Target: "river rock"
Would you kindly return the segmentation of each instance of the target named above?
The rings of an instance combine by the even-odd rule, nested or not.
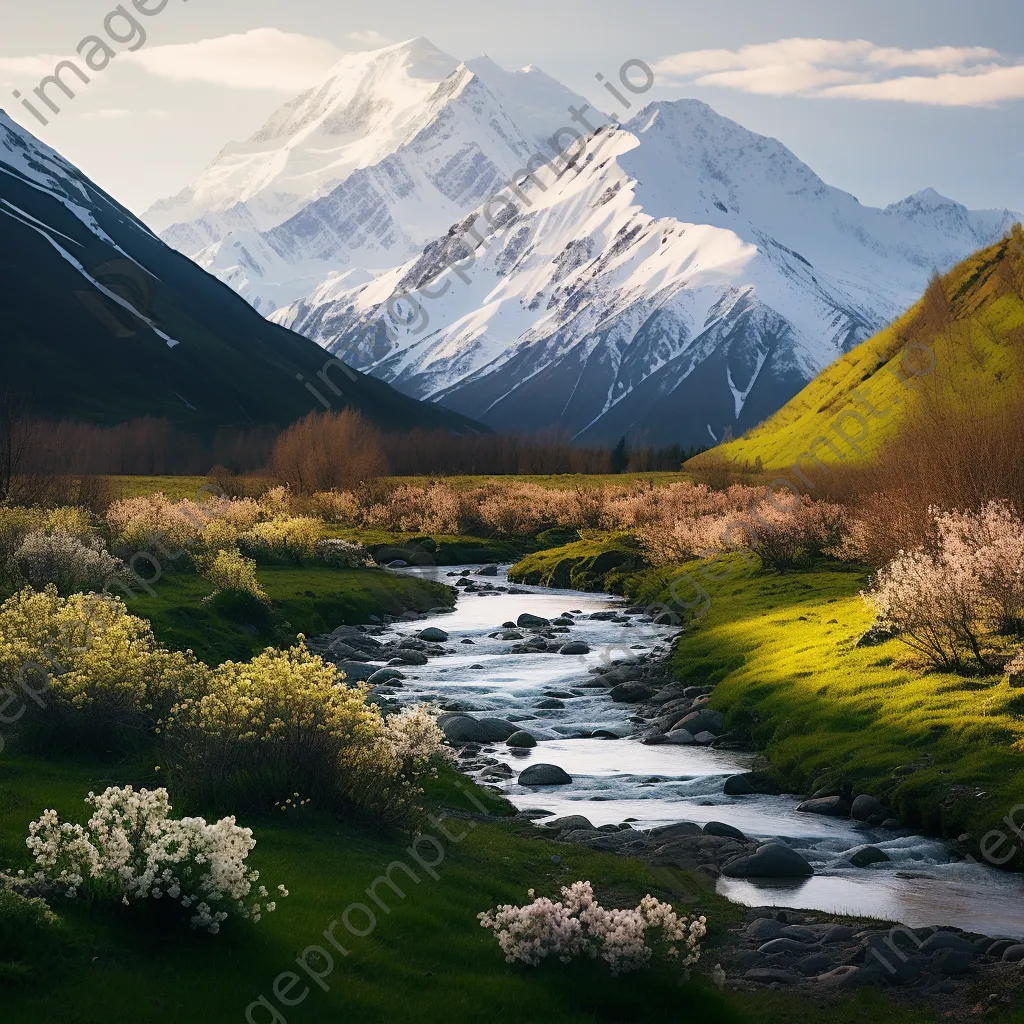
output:
[[[533,735],[524,730],[519,730],[514,733],[505,741],[507,746],[521,748],[532,748],[537,746],[537,740]]]
[[[418,632],[417,637],[421,640],[429,642],[443,642],[449,640],[449,634],[443,630],[436,627],[429,627]]]
[[[1004,962],[1008,962],[1015,963],[1024,961],[1024,944],[1016,944],[1008,947],[1004,950],[1000,959]]]
[[[804,801],[797,806],[796,810],[800,812],[820,814],[825,816],[844,817],[848,816],[850,812],[850,805],[842,796],[828,796]]]
[[[583,655],[589,653],[591,649],[589,645],[583,641],[578,640],[569,642],[560,647],[558,653],[564,655]]]
[[[613,701],[621,703],[634,704],[643,702],[653,695],[653,690],[642,683],[636,682],[622,682],[612,687],[609,693]]]
[[[545,627],[550,625],[549,620],[545,618],[528,613],[523,613],[518,616],[516,624],[518,627],[533,628]]]
[[[762,772],[748,772],[728,777],[724,785],[724,791],[726,795],[738,795],[761,794],[776,795],[780,792],[780,788],[770,776]]]
[[[450,743],[457,745],[461,744],[504,741],[519,730],[517,726],[509,722],[493,718],[477,719],[462,713],[444,714],[438,718],[438,723]]]
[[[666,734],[662,734],[662,739],[657,742],[662,742],[680,745],[694,745],[696,741],[694,736],[686,729],[680,728]]]
[[[694,743],[703,746],[708,746],[714,743],[718,738],[714,733],[707,731],[698,732],[694,737]]]
[[[853,937],[855,933],[853,928],[847,925],[839,924],[835,924],[828,928],[821,937],[821,943],[826,944],[847,941]]]
[[[774,918],[759,918],[748,925],[744,933],[747,938],[761,942],[765,942],[778,937],[783,928],[782,924]]]
[[[567,832],[577,830],[595,831],[594,827],[588,818],[582,815],[568,815],[553,819],[544,823],[544,828],[557,829]]]
[[[750,878],[763,877],[792,878],[807,877],[814,874],[813,868],[805,858],[795,851],[780,843],[770,843],[760,847],[752,855],[739,858],[723,866],[723,873],[728,877]]]
[[[529,786],[543,786],[564,785],[572,782],[572,777],[561,768],[555,765],[541,763],[530,765],[520,775],[518,781],[520,785]]]
[[[884,821],[888,816],[888,809],[876,798],[868,794],[860,794],[854,799],[851,809],[850,816],[855,820],[865,822],[874,817],[879,817]]]
[[[429,658],[421,651],[409,648],[398,648],[394,653],[393,659],[405,664],[414,665],[426,665]]]
[[[872,845],[864,845],[853,850],[848,857],[849,863],[856,867],[863,868],[875,863],[889,862],[891,859],[887,853]]]
[[[928,936],[921,944],[918,951],[923,954],[930,954],[938,950],[950,949],[960,951],[973,952],[973,943],[955,932],[940,930]]]
[[[758,952],[770,955],[796,953],[807,954],[809,944],[796,939],[779,936],[781,937],[770,940],[758,947]]]
[[[726,823],[711,821],[705,824],[702,829],[703,834],[735,839],[742,842],[746,841],[746,836],[738,829]]]
[[[480,568],[477,572],[477,576],[490,577],[498,576],[498,564],[489,564]]]
[[[852,965],[843,965],[816,977],[816,981],[824,988],[853,988],[873,984],[880,979],[877,971]]]
[[[701,834],[700,826],[693,822],[685,821],[670,824],[649,829],[646,833],[649,837],[661,843],[665,843],[679,838],[696,836]]]
[[[343,672],[348,680],[357,681],[367,681],[377,672],[379,667],[356,661],[345,660],[336,663],[336,667]]]
[[[381,685],[388,682],[396,680],[401,680],[405,678],[405,674],[397,668],[386,667],[378,669],[368,676],[367,681],[372,685]]]
[[[724,728],[724,717],[721,712],[709,709],[705,709],[693,712],[676,722],[673,728],[685,728],[695,736],[702,732],[709,732],[716,735],[722,732]]]

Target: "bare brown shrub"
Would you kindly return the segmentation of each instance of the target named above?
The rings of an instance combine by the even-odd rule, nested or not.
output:
[[[349,490],[370,479],[387,474],[388,466],[380,432],[356,412],[346,409],[339,412],[311,413],[287,429],[275,442],[270,462],[273,473],[299,495],[334,489]]]

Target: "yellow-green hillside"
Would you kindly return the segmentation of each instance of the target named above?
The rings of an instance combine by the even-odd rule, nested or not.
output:
[[[893,324],[837,360],[773,416],[742,437],[688,461],[687,469],[702,469],[724,458],[737,466],[789,469],[810,450],[824,463],[849,463],[871,458],[885,442],[895,437],[924,402],[940,400],[954,417],[958,408],[978,410],[982,402],[990,408],[1020,392],[1024,379],[1024,232],[1018,224],[1008,238],[971,256],[941,279],[934,280],[921,300]]]

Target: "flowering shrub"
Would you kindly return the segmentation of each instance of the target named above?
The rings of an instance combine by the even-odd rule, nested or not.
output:
[[[118,577],[125,569],[124,563],[109,554],[99,538],[95,538],[89,543],[84,543],[72,534],[61,532],[49,534],[39,531],[28,533],[14,554],[14,563],[21,577],[37,590],[52,583],[62,595],[78,591],[93,591],[102,589],[106,583]]]
[[[843,540],[846,522],[845,511],[841,506],[821,501],[815,501],[806,496],[791,496],[780,509],[777,494],[775,500],[762,501],[743,518],[742,527],[746,546],[758,555],[764,568],[777,569],[790,568],[837,548]]]
[[[400,760],[386,740],[384,719],[376,706],[366,702],[366,687],[350,688],[340,685],[337,670],[300,644],[286,651],[269,648],[248,663],[226,662],[211,672],[204,693],[181,700],[169,711],[164,729],[171,753],[173,778],[195,801],[217,805],[240,804],[268,808],[299,791],[321,808],[357,809],[384,820],[403,817],[410,794],[402,777]]]
[[[221,591],[246,592],[264,603],[269,599],[260,584],[256,574],[256,562],[243,556],[235,549],[217,551],[205,568],[204,575]]]
[[[967,661],[986,671],[994,668],[999,645],[995,640],[998,633],[1020,632],[1024,610],[1024,523],[1007,502],[988,502],[978,513],[930,511],[935,529],[930,543],[910,551],[902,551],[877,573],[872,590],[864,596],[877,613],[879,625],[899,634],[901,639],[938,666],[959,671]]]
[[[457,762],[457,756],[447,743],[444,732],[437,723],[438,710],[428,705],[420,704],[405,709],[388,717],[386,721],[385,737],[402,764],[407,774],[414,775],[428,769],[440,762]]]
[[[316,562],[332,568],[356,568],[375,567],[377,563],[362,544],[338,539],[326,539],[318,542],[315,551]]]
[[[532,902],[525,906],[504,905],[478,915],[482,927],[493,930],[508,963],[521,962],[535,966],[551,955],[565,963],[582,954],[609,964],[613,976],[647,966],[657,951],[687,967],[700,958],[700,942],[706,933],[706,919],[680,917],[670,906],[647,894],[635,909],[608,910],[597,903],[589,881],[580,881],[561,889],[563,901],[556,902],[528,891]]]
[[[107,510],[106,518],[114,549],[122,553],[153,550],[164,557],[173,559],[204,548],[213,549],[233,544],[237,535],[252,528],[261,516],[261,505],[249,498],[232,499],[212,497],[200,502],[185,500],[172,503],[162,493],[115,501]]]
[[[321,520],[311,517],[287,517],[273,519],[256,524],[239,537],[239,545],[243,552],[260,561],[276,558],[284,558],[297,564],[314,556],[318,544],[323,536],[323,524]]]
[[[30,690],[37,696],[24,702],[27,711],[17,724],[40,744],[123,750],[134,747],[179,694],[201,689],[207,669],[189,653],[169,652],[158,645],[148,621],[128,614],[122,601],[108,596],[75,594],[62,598],[52,585],[40,593],[26,588],[0,605],[0,683],[15,692]]]
[[[189,925],[216,934],[231,912],[258,922],[263,913],[276,910],[276,902],[248,902],[260,874],[244,864],[255,843],[250,829],[239,827],[233,815],[210,825],[201,817],[170,819],[171,807],[166,789],[136,791],[130,786],[109,788],[98,796],[90,792],[85,801],[95,808],[86,826],[61,822],[55,810],[47,810],[30,827],[26,843],[34,859],[34,870],[6,876],[7,883],[28,891],[57,893],[70,899],[81,893],[103,900],[118,900],[126,906],[135,901],[169,899],[190,913]],[[261,885],[256,892],[261,901],[271,894]],[[284,886],[277,886],[281,897],[288,896]]]
[[[333,491],[315,493],[311,500],[313,508],[325,521],[349,525],[355,525],[359,520],[360,504],[355,494],[349,491],[338,492]]]

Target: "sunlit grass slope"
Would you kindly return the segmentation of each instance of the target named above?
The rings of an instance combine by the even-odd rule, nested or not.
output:
[[[1021,354],[1024,344],[1024,232],[1017,228],[1013,236],[966,259],[941,280],[941,293],[935,281],[923,299],[890,326],[837,360],[773,416],[740,438],[689,460],[686,468],[696,470],[723,458],[737,465],[755,466],[759,458],[764,469],[788,469],[821,437],[830,440],[837,450],[819,444],[817,454],[825,464],[839,461],[836,450],[849,460],[871,457],[884,442],[896,436],[927,388],[939,388],[956,403],[957,398],[976,407],[980,399],[995,405],[1024,386]],[[865,433],[855,452],[842,436],[843,432],[856,438]],[[853,413],[859,413],[869,425],[866,434]],[[934,366],[927,349],[934,351]],[[878,414],[869,412],[865,400]]]
[[[1020,804],[1024,786],[1024,691],[1011,689],[1004,677],[966,680],[952,675],[925,671],[910,662],[910,650],[896,639],[870,646],[858,645],[874,618],[858,594],[868,581],[862,573],[832,566],[788,574],[751,573],[737,564],[717,582],[705,582],[694,566],[648,573],[632,579],[629,589],[634,598],[670,600],[668,585],[687,570],[706,587],[710,602],[706,616],[683,632],[672,661],[676,675],[689,681],[718,683],[711,704],[728,712],[730,724],[745,726],[790,786],[806,792],[828,784],[871,793],[889,801],[906,823],[955,838],[966,830],[977,840]],[[682,580],[675,590],[688,600],[694,587]],[[1024,866],[1019,848],[1016,866]]]

